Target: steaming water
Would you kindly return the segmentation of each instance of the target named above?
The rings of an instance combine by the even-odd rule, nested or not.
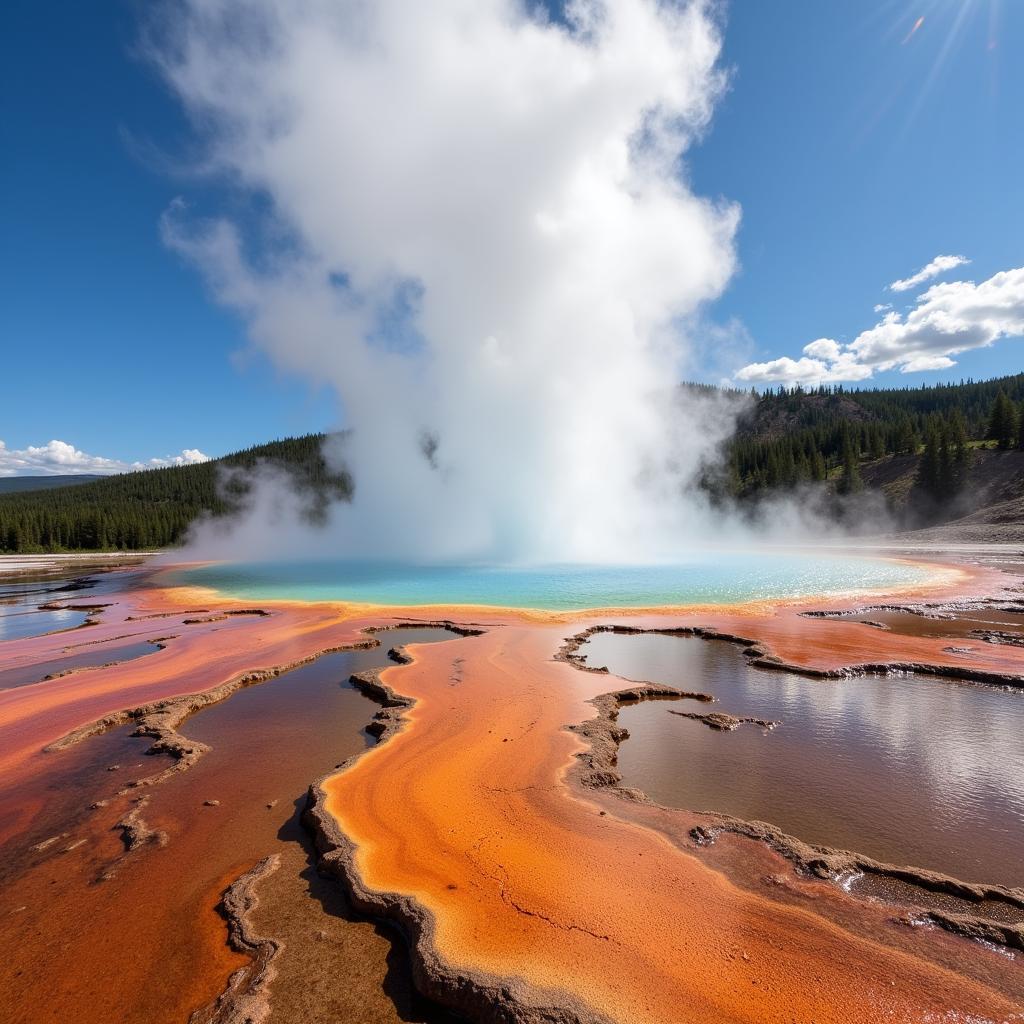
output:
[[[634,566],[612,565],[493,566],[483,565],[416,565],[395,563],[326,561],[223,563],[174,572],[173,582],[210,587],[240,599],[252,600],[292,599],[314,601],[347,601],[391,605],[465,604],[558,610],[606,607],[644,607],[696,603],[736,603],[753,600],[888,588],[925,581],[928,569],[864,556],[790,551],[775,553],[712,552],[682,564]]]
[[[839,679],[818,679],[752,667],[734,645],[691,638],[597,634],[583,647],[588,663],[629,679],[656,681],[712,694],[719,702],[657,701],[623,707],[618,720],[631,734],[619,750],[619,767],[626,785],[642,789],[659,803],[698,810],[713,810],[779,825],[784,831],[811,842],[855,850],[884,861],[935,869],[972,881],[1024,885],[1024,693],[922,677],[872,675]],[[781,722],[770,733],[750,723],[724,734],[669,711],[719,711]]]

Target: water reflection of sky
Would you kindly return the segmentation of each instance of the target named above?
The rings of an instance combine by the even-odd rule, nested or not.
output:
[[[97,574],[87,579],[69,578],[0,583],[0,641],[20,639],[79,626],[87,619],[89,613],[65,609],[40,611],[40,605],[53,601],[64,602],[79,600],[89,603],[100,603],[96,599],[125,586],[136,578],[138,574],[127,572]]]
[[[53,611],[24,611],[20,610],[0,611],[0,642],[34,636],[49,632],[76,627],[85,622],[88,614],[84,612],[61,609]]]
[[[0,690],[42,682],[48,677],[79,669],[129,661],[158,651],[160,647],[153,643],[143,641],[115,646],[106,643],[97,645],[86,642],[66,656],[44,662],[5,668],[0,658]]]
[[[973,880],[1024,884],[1024,694],[924,677],[858,677],[829,681],[752,668],[733,645],[688,638],[597,634],[584,650],[591,662],[628,678],[654,680],[716,695],[719,710],[784,722],[771,734],[749,725],[726,735],[668,713],[669,703],[653,702],[622,709],[619,721],[632,733],[619,755],[626,784],[640,787],[661,803],[727,812],[744,818],[770,821],[806,840],[856,850],[883,860],[934,868]]]

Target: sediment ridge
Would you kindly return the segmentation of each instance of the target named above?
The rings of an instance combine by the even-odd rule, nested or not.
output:
[[[236,880],[225,892],[219,908],[228,922],[229,943],[235,951],[246,954],[251,958],[250,963],[236,970],[231,976],[224,992],[210,1005],[197,1010],[190,1016],[189,1024],[263,1024],[270,1016],[270,988],[276,973],[274,961],[283,948],[278,939],[257,934],[251,923],[251,917],[259,903],[257,889],[259,883],[280,868],[280,855],[273,854],[264,858]]]
[[[364,755],[359,753],[311,784],[302,820],[313,836],[321,868],[342,883],[353,905],[360,912],[396,925],[408,943],[412,956],[414,982],[422,995],[474,1020],[508,1024],[615,1024],[609,1018],[598,1015],[569,992],[536,992],[515,978],[504,978],[473,971],[461,971],[446,963],[436,950],[434,939],[435,921],[433,915],[413,899],[394,894],[378,893],[363,884],[354,863],[355,848],[326,809],[324,782],[358,761]],[[366,729],[383,744],[404,727],[404,712],[416,704],[381,680],[381,668],[351,675],[351,682],[365,695],[383,705]],[[481,628],[460,626],[448,620],[417,625],[441,625],[463,636],[482,636]],[[412,664],[412,658],[403,646],[395,646],[388,653],[398,666]]]
[[[167,773],[186,769],[209,749],[205,744],[190,740],[177,731],[185,719],[204,708],[223,701],[239,689],[267,681],[314,661],[327,654],[379,646],[374,638],[320,650],[292,662],[265,669],[245,672],[226,682],[206,690],[157,701],[111,713],[84,725],[45,746],[44,752],[61,751],[90,737],[133,722],[138,724],[132,735],[153,737],[155,741],[146,752],[150,754],[167,754],[176,762],[158,775],[135,782],[133,786],[152,785],[164,779]]]

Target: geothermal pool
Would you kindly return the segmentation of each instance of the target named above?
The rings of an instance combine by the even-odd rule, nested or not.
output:
[[[545,566],[417,565],[378,561],[276,561],[214,564],[174,572],[169,582],[210,587],[226,595],[245,600],[343,601],[387,605],[476,605],[561,611],[606,607],[647,607],[707,603],[732,603],[871,590],[890,590],[927,581],[930,571],[919,566],[867,556],[809,551],[762,552],[710,551],[681,563],[646,565],[549,565]]]

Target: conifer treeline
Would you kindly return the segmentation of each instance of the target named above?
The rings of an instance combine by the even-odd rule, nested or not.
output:
[[[310,512],[315,516],[329,497],[350,497],[352,485],[346,474],[331,474],[320,451],[324,435],[315,434],[257,446],[207,463],[120,474],[89,483],[47,490],[0,495],[0,550],[9,553],[53,552],[83,550],[143,550],[166,547],[181,541],[190,523],[204,512],[219,516],[234,509],[247,488],[243,478],[217,479],[226,468],[250,469],[260,463],[280,467],[292,475],[295,487],[308,495]]]

